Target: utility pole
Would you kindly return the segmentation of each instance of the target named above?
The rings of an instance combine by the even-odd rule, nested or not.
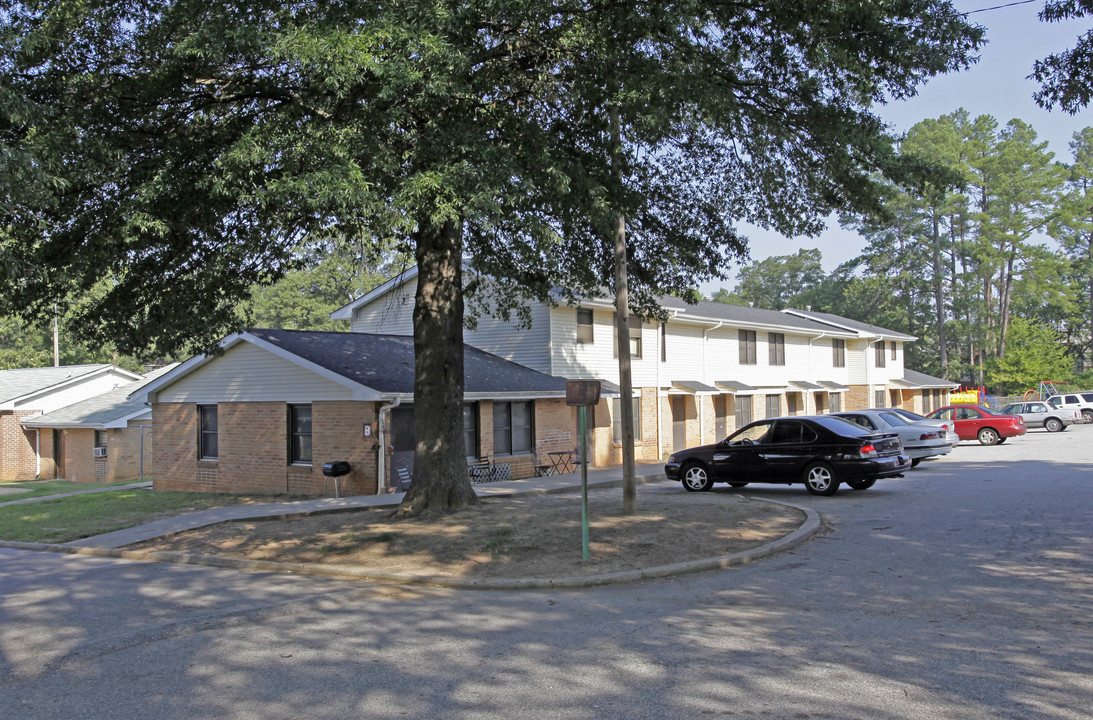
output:
[[[54,309],[53,338],[53,363],[54,367],[59,367],[59,326],[56,303]]]

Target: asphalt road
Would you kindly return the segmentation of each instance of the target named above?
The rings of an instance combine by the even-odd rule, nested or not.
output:
[[[833,498],[812,498],[800,487],[749,487],[735,492],[812,506],[825,518],[822,534],[791,552],[735,569],[640,584],[554,592],[472,592],[403,587],[0,549],[0,719],[349,718],[625,718],[890,719],[1087,719],[1093,716],[1093,426],[1079,426],[1055,435],[1039,431],[993,448],[964,443],[949,456],[861,493],[843,489]]]

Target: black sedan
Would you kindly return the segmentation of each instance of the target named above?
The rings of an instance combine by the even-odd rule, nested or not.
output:
[[[715,482],[724,482],[733,487],[741,487],[751,483],[804,483],[810,494],[827,496],[834,494],[842,481],[855,490],[868,489],[878,478],[898,476],[912,466],[896,433],[875,433],[837,417],[829,416],[794,416],[757,421],[745,426],[719,443],[678,451],[671,455],[665,467],[667,479],[681,481],[685,489],[693,492],[710,490]]]

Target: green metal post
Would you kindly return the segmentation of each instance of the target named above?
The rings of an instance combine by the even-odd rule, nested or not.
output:
[[[584,563],[589,560],[588,506],[588,486],[587,463],[586,430],[587,407],[582,405],[579,409],[580,443],[581,451],[580,455],[582,490],[582,553]]]

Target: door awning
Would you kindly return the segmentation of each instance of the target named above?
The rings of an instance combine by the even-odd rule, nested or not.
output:
[[[715,384],[719,387],[733,394],[743,394],[754,393],[758,391],[758,388],[754,387],[738,381],[727,380],[729,381],[715,381]]]
[[[672,389],[689,394],[698,395],[707,395],[720,394],[721,390],[719,388],[696,381],[672,381]]]
[[[790,381],[788,385],[804,390],[824,390],[823,386],[807,381]]]

